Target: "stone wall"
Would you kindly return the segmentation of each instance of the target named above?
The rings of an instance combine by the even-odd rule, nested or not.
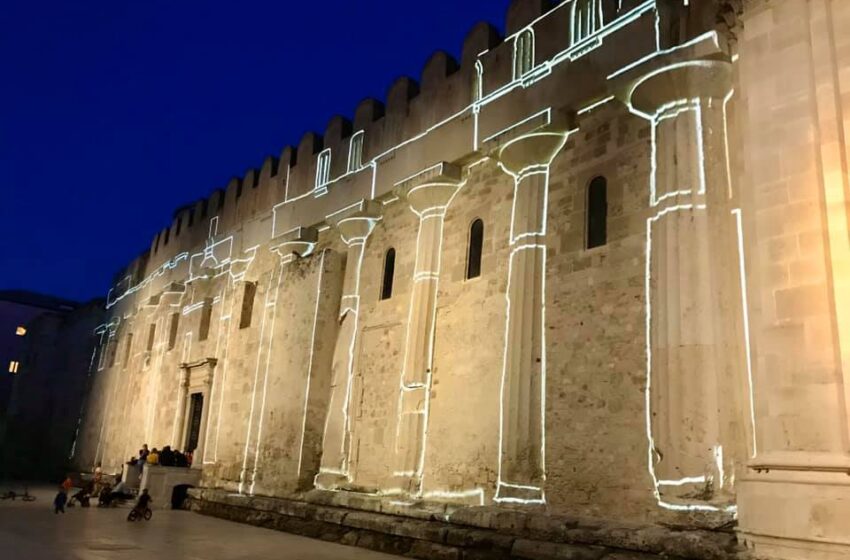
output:
[[[840,534],[840,488],[849,468],[843,379],[848,345],[842,306],[847,279],[846,172],[841,105],[844,64],[839,29],[846,12],[835,0],[737,3],[567,1],[557,4],[519,0],[512,3],[504,40],[485,24],[469,32],[459,64],[442,52],[428,60],[420,84],[402,77],[389,90],[385,105],[370,99],[358,106],[351,123],[337,116],[322,137],[312,133],[207,199],[182,210],[108,294],[109,320],[98,329],[100,343],[90,405],[81,431],[78,460],[116,468],[142,445],[184,447],[192,428],[191,394],[203,395],[195,460],[206,487],[240,495],[312,499],[308,491],[353,492],[412,516],[436,503],[579,514],[635,522],[707,527],[734,524],[739,510],[746,542],[779,558],[837,557],[848,545]],[[606,243],[588,249],[588,185],[599,176],[606,180]],[[480,277],[466,278],[471,223],[480,218],[484,228]],[[395,250],[392,292],[382,299],[389,249]],[[598,7],[604,15],[577,25],[574,14]],[[357,132],[364,131],[361,158],[347,159]],[[329,157],[329,179],[317,180],[317,167]],[[775,546],[791,533],[803,546]]]

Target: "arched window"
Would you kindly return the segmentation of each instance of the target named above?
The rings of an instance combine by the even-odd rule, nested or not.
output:
[[[395,257],[396,253],[394,247],[387,250],[385,256],[380,300],[385,300],[391,298],[393,287],[394,273]]]
[[[317,197],[327,192],[327,188],[326,186],[329,181],[330,174],[331,152],[330,148],[327,148],[320,153],[317,160],[317,164],[315,180],[315,191]]]
[[[347,170],[350,173],[356,172],[362,168],[362,155],[363,149],[364,131],[360,130],[353,135],[350,140],[349,149],[348,165]]]
[[[471,95],[472,102],[477,102],[481,100],[483,96],[483,66],[480,60],[477,60],[475,64],[472,78]]]
[[[482,219],[477,219],[472,222],[469,231],[466,276],[467,279],[478,278],[481,274],[481,265],[484,229],[484,225]]]
[[[572,7],[571,20],[572,44],[576,44],[590,36],[603,27],[603,19],[602,0],[575,0]]]
[[[586,241],[586,245],[588,249],[605,245],[607,242],[607,215],[608,211],[607,194],[607,182],[604,177],[598,176],[590,182],[587,193],[587,207],[586,224],[587,230]]]
[[[525,29],[516,36],[514,44],[514,79],[520,78],[530,72],[534,65],[534,37],[532,29]]]

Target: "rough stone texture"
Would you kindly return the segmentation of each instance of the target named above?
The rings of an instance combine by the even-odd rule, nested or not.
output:
[[[467,510],[477,513],[481,508],[462,508],[449,517],[433,515],[427,520],[337,506],[339,502],[350,503],[346,499],[317,500],[318,495],[312,494],[308,503],[276,498],[245,497],[214,490],[192,490],[192,509],[200,513],[320,538],[418,558],[509,558],[543,560],[555,559],[600,560],[655,558],[720,560],[741,559],[742,555],[731,532],[681,531],[664,527],[615,524],[599,520],[560,520],[560,526],[574,528],[556,535],[545,527],[556,522],[544,514],[498,511],[496,515],[472,516],[459,514]],[[474,520],[486,526],[476,528],[469,520]]]
[[[544,4],[517,0],[511,7],[511,28],[532,25],[535,58],[527,73],[513,61],[523,42],[487,40],[486,26],[471,34],[458,70],[443,54],[428,63],[421,90],[407,77],[392,84],[384,112],[373,100],[360,104],[353,129],[364,129],[363,167],[349,172],[347,124],[335,118],[322,139],[314,134],[177,216],[113,288],[87,416],[81,428],[78,463],[115,469],[143,443],[184,447],[189,415],[180,385],[181,365],[216,360],[209,389],[190,378],[190,391],[205,392],[203,451],[195,459],[207,487],[235,493],[254,507],[265,494],[349,509],[352,525],[339,538],[378,547],[387,532],[409,549],[433,519],[536,541],[715,559],[734,552],[734,539],[706,537],[741,520],[741,536],[759,554],[792,560],[829,560],[850,550],[847,534],[850,340],[850,278],[845,127],[848,3],[835,0],[767,0],[748,2],[601,2],[610,25],[587,37],[573,36],[572,8],[598,6],[596,1]],[[598,176],[607,180],[606,244],[588,250],[588,185]],[[459,189],[452,199],[424,207],[411,185],[440,168]],[[481,276],[466,279],[470,224],[484,221]],[[319,533],[332,523],[303,519],[296,511],[256,519]],[[396,253],[391,297],[381,299],[389,248]],[[570,554],[569,549],[528,543],[521,554]],[[330,155],[330,182],[316,184],[316,165]],[[369,516],[410,520],[389,526]]]

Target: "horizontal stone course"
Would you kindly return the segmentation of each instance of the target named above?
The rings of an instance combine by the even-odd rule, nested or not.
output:
[[[732,532],[617,523],[549,515],[542,509],[529,511],[482,507],[463,507],[443,513],[428,512],[427,505],[412,504],[404,508],[405,516],[380,509],[402,509],[400,504],[391,505],[379,499],[360,496],[355,500],[345,492],[309,492],[302,497],[310,501],[237,495],[214,489],[190,490],[193,510],[199,513],[302,535],[414,558],[472,560],[481,559],[574,560],[640,560],[653,558],[711,560],[742,560],[747,556],[737,545]]]

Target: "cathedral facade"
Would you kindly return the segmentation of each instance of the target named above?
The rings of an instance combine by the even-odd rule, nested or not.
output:
[[[233,494],[293,498],[317,492],[353,493],[400,508],[428,504],[567,512],[632,522],[702,525],[737,524],[739,541],[767,558],[841,559],[850,553],[850,224],[845,108],[850,104],[850,3],[837,0],[564,0],[515,0],[508,11],[504,37],[486,23],[470,30],[458,61],[442,51],[431,56],[418,79],[396,79],[384,100],[361,101],[350,118],[333,117],[323,134],[312,133],[196,204],[181,208],[110,291],[93,367],[91,393],[74,451],[78,465],[115,471],[145,443],[191,451],[204,487]]]

